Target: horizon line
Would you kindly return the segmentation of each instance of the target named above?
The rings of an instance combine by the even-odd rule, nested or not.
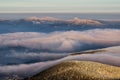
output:
[[[30,14],[35,13],[44,14],[42,13],[49,14],[60,14],[58,13],[63,14],[94,14],[92,13],[97,14],[120,14],[120,12],[0,12],[0,14]]]

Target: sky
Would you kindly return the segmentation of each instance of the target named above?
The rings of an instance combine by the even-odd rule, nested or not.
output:
[[[43,12],[47,13],[51,12],[51,13],[53,12],[58,13],[56,12],[61,13],[59,12],[64,13],[70,13],[68,12],[73,13],[98,13],[96,12],[101,13],[120,13],[120,0],[0,0],[0,13],[27,13],[31,12],[32,13],[45,13]]]

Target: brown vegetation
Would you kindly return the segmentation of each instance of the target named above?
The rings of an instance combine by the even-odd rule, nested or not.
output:
[[[64,62],[46,70],[28,79],[24,79],[27,80],[119,80],[120,78],[120,67],[117,67],[104,64],[94,62],[82,61],[70,61],[68,62]]]

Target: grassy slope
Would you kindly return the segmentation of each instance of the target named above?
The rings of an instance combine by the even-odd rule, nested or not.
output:
[[[120,80],[120,67],[117,67],[104,64],[94,62],[82,61],[70,61],[68,62],[64,62],[48,69],[34,76],[29,79],[25,79],[28,80]]]

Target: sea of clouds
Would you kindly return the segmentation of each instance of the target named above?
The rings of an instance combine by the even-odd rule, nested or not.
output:
[[[3,76],[18,75],[21,77],[26,77],[34,75],[40,72],[41,71],[53,66],[62,62],[66,61],[77,60],[88,61],[92,61],[101,63],[110,65],[119,66],[120,66],[120,46],[116,46],[118,47],[112,47],[103,49],[101,49],[105,51],[100,52],[102,51],[92,54],[88,54],[74,55],[70,55],[64,58],[63,58],[56,60],[43,62],[39,62],[30,64],[26,64],[14,65],[4,66],[0,66],[0,75]]]
[[[43,51],[52,52],[60,52],[58,53],[65,52],[80,51],[88,49],[103,47],[112,46],[120,45],[120,30],[110,29],[93,29],[95,30],[79,31],[72,31],[60,32],[44,33],[27,32],[10,33],[6,34],[1,34],[0,37],[0,48],[3,47],[16,47],[18,46],[27,48],[31,49],[35,49]]]
[[[104,47],[119,46],[120,44],[120,30],[114,29],[92,29],[94,30],[78,31],[72,31],[58,32],[46,33],[28,32],[21,32],[4,34],[0,34],[0,65],[8,65],[15,64],[30,63],[42,61],[46,61],[58,59],[67,56],[67,53],[71,53],[78,52],[91,49],[106,48]]]
[[[94,30],[78,31],[74,31],[54,32],[50,33],[32,32],[20,32],[14,33],[0,34],[0,76],[11,75],[15,74],[19,75],[23,77],[27,76],[32,75],[44,69],[54,65],[62,61],[71,60],[83,60],[94,61],[113,65],[120,66],[119,59],[120,61],[119,49],[120,47],[117,47],[117,49],[115,51],[117,51],[115,54],[114,50],[115,49],[112,50],[112,48],[106,51],[113,50],[111,52],[107,52],[103,54],[85,54],[73,56],[65,57],[67,56],[71,53],[78,52],[86,50],[103,48],[108,47],[116,46],[120,46],[120,30],[116,29],[92,29]]]

